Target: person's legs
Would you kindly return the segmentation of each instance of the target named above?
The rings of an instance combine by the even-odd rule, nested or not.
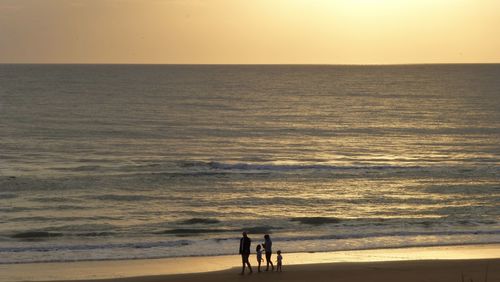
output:
[[[247,262],[248,268],[250,273],[254,272],[253,271],[249,262]]]
[[[269,265],[270,259],[271,254],[267,252],[266,253],[266,271],[270,270],[269,269]]]
[[[245,261],[245,254],[241,254],[242,260],[242,269],[241,274],[244,274],[246,264]]]
[[[270,270],[269,269],[269,264],[271,264],[272,270],[274,270],[274,266],[272,262],[271,255],[272,257],[272,253],[270,252],[266,252],[266,271]]]
[[[244,257],[245,255],[245,260],[244,264],[245,264],[245,262],[248,267],[250,273],[252,273],[253,272],[249,261],[249,255],[251,254],[245,254]],[[244,269],[243,267],[243,271],[244,273]]]

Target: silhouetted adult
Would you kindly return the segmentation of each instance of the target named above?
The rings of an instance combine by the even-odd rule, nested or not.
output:
[[[271,259],[272,253],[272,242],[270,237],[267,233],[264,237],[265,241],[263,245],[265,250],[266,262],[267,268],[266,266],[266,271],[270,270],[269,269],[269,264],[271,265],[273,272],[274,270],[274,266]]]
[[[240,244],[239,253],[241,255],[242,259],[242,270],[241,274],[244,274],[245,270],[245,266],[248,265],[249,270],[249,274],[253,272],[251,266],[249,262],[250,249],[251,243],[251,239],[248,237],[246,232],[243,232],[242,235],[243,236],[240,240]]]

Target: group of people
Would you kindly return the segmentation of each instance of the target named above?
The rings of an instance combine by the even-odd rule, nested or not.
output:
[[[257,245],[256,250],[256,256],[258,264],[258,272],[261,272],[261,262],[263,262],[262,253],[264,249],[266,260],[266,271],[269,271],[269,266],[271,266],[271,270],[274,271],[274,265],[272,261],[272,242],[270,237],[267,233],[264,237],[264,243]],[[240,244],[239,253],[242,258],[242,269],[241,274],[244,274],[246,266],[248,266],[249,273],[253,272],[249,259],[251,251],[251,240],[248,236],[246,232],[243,232],[242,235],[243,236],[240,240]],[[282,261],[281,250],[277,250],[276,270],[280,272],[282,271]]]

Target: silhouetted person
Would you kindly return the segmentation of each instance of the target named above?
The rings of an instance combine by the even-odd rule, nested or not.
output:
[[[260,243],[258,246],[257,244],[256,251],[256,255],[258,263],[258,272],[261,272],[260,267],[261,269],[261,262],[265,260],[262,259],[262,249]]]
[[[246,232],[243,232],[242,235],[243,236],[240,240],[240,244],[239,253],[242,257],[242,270],[241,274],[244,274],[245,270],[245,266],[248,265],[249,271],[251,273],[253,272],[251,266],[249,262],[250,249],[251,243],[251,239],[248,237]]]
[[[282,259],[281,252],[279,249],[277,252],[277,268],[276,270],[280,272],[282,272]]]
[[[266,266],[266,271],[270,270],[269,269],[269,264],[271,265],[273,272],[274,270],[274,266],[271,259],[272,253],[272,242],[269,235],[267,233],[264,237],[265,241],[263,245],[265,250],[266,262],[267,268]]]

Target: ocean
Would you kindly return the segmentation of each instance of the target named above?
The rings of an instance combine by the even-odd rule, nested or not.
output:
[[[270,234],[275,248],[287,253],[457,244],[500,243],[500,64],[473,65],[408,65],[386,66],[230,65],[0,65],[0,263],[99,260],[220,255],[237,253],[242,229],[248,231],[255,247],[266,233]]]

